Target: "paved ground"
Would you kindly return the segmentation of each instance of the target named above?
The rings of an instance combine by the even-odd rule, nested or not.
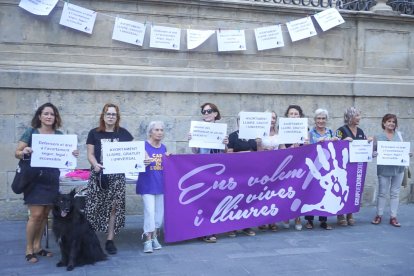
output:
[[[336,227],[331,232],[318,227],[312,230],[295,231],[293,228],[276,232],[260,232],[254,237],[248,237],[240,233],[235,239],[220,234],[217,244],[209,244],[196,240],[192,240],[175,244],[165,245],[163,249],[152,254],[143,253],[140,239],[142,222],[142,216],[127,216],[127,228],[118,236],[116,243],[119,251],[117,255],[110,257],[108,261],[77,268],[71,272],[55,267],[59,257],[58,249],[52,236],[50,240],[50,248],[56,255],[50,258],[42,257],[37,264],[28,264],[24,258],[25,241],[24,236],[25,221],[0,221],[1,238],[0,236],[0,275],[161,275],[298,275],[414,275],[414,205],[401,205],[399,219],[403,226],[399,229],[389,225],[387,219],[379,226],[369,224],[374,215],[374,207],[365,207],[356,215],[357,225],[352,227]]]

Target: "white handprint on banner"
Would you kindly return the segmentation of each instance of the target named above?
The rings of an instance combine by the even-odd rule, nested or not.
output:
[[[315,210],[323,211],[335,214],[342,209],[349,196],[349,186],[347,182],[347,175],[346,168],[348,161],[348,149],[345,147],[342,151],[342,167],[339,167],[336,157],[336,153],[332,142],[328,143],[329,153],[325,150],[324,150],[320,144],[317,145],[318,160],[322,166],[322,167],[327,173],[323,176],[317,167],[311,159],[306,158],[306,163],[313,177],[319,180],[320,187],[325,190],[324,195],[320,202],[316,204],[304,204],[301,209],[301,212],[304,213]],[[332,158],[333,169],[332,170],[328,159]]]

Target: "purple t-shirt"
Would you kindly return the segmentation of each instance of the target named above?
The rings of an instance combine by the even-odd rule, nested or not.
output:
[[[153,147],[153,146],[145,140],[145,149],[149,157],[154,160],[146,167],[146,171],[140,173],[136,184],[136,194],[163,194],[163,159],[167,150],[163,144],[158,148]]]

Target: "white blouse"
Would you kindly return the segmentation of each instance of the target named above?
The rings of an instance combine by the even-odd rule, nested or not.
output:
[[[267,136],[262,138],[262,146],[264,150],[277,150],[279,147],[278,139],[277,138],[278,135],[275,135],[271,136]]]

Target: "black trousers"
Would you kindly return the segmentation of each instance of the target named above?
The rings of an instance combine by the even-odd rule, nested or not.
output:
[[[319,216],[319,221],[321,222],[325,222],[327,221],[327,217],[323,216]],[[305,220],[309,220],[312,221],[314,220],[314,216],[305,216],[305,218],[304,216]]]

